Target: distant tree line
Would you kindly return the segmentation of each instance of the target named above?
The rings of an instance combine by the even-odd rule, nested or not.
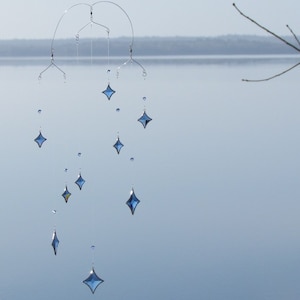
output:
[[[272,37],[266,36],[249,36],[228,35],[216,37],[141,37],[135,38],[134,47],[134,55],[139,56],[194,55],[220,55],[257,54],[297,54],[294,50],[284,46],[279,41]],[[50,48],[51,44],[51,40],[0,40],[0,57],[6,57],[47,56],[51,54]],[[90,39],[83,39],[77,44],[75,39],[67,39],[55,40],[54,47],[55,56],[67,56],[72,57],[77,56],[77,51],[80,56],[90,56],[91,52],[91,43]],[[129,52],[129,47],[130,39],[125,37],[116,38],[110,39],[110,56],[127,56]],[[102,38],[93,40],[93,56],[107,56],[107,40]],[[285,37],[288,41],[291,37]]]

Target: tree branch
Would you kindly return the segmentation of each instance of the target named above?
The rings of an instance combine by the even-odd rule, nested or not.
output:
[[[300,52],[300,48],[299,48],[292,44],[288,42],[288,41],[276,34],[265,27],[261,25],[257,22],[251,18],[247,16],[233,3],[234,8],[244,17],[249,20],[256,25],[262,29],[275,37],[286,44],[294,49],[298,52]]]
[[[300,42],[298,38],[293,31],[289,26],[290,25],[286,25],[287,27],[294,37],[300,47]]]
[[[268,33],[272,35],[284,43],[298,52],[300,52],[300,48],[292,44],[283,38],[271,31],[257,22],[253,19],[246,15],[233,3],[234,8],[244,17]],[[242,79],[242,81],[249,82],[261,82],[268,81],[275,78],[280,76],[286,73],[300,65],[300,62],[285,70],[284,71],[270,77],[264,79],[252,80],[246,79]],[[297,42],[300,47],[300,41],[292,30],[288,25],[286,25],[289,30],[290,31]]]
[[[263,79],[254,80],[246,79],[242,79],[242,81],[249,82],[261,82],[268,81],[275,78],[280,76],[286,73],[300,65],[300,62],[296,64],[289,68],[284,71],[270,77]]]

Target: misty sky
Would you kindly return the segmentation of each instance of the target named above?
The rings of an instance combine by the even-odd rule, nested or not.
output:
[[[195,0],[183,1],[179,0],[169,1],[154,0],[150,1],[131,0],[114,1],[126,11],[132,20],[136,36],[210,36],[229,34],[265,34],[261,30],[241,17],[232,6],[233,0],[221,0],[217,1],[205,0]],[[64,11],[73,5],[82,1],[66,0],[31,0],[27,1],[21,0],[3,1],[1,5],[0,18],[0,39],[45,38],[52,37],[57,22]],[[247,14],[279,34],[289,34],[285,25],[289,24],[297,34],[299,26],[299,18],[300,2],[296,0],[277,1],[269,0],[252,1],[236,0],[236,4]],[[122,23],[122,18],[117,13],[109,12],[110,18],[116,29],[112,34],[119,35],[130,35]],[[72,36],[72,33],[62,26],[61,37]],[[94,19],[101,23],[102,18],[99,13],[94,12]],[[102,3],[97,6],[99,10],[107,11],[107,5]],[[79,14],[84,14],[86,10],[82,9]],[[85,16],[89,17],[88,10]],[[87,2],[92,3],[96,1]]]

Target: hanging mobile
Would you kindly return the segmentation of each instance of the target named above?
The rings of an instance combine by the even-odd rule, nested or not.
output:
[[[95,22],[93,18],[93,7],[99,4],[106,3],[113,5],[120,9],[124,14],[128,20],[131,30],[131,41],[129,45],[129,59],[117,68],[117,76],[118,78],[121,68],[129,64],[135,64],[141,68],[144,79],[147,75],[146,69],[143,66],[143,65],[133,58],[134,34],[132,22],[129,16],[125,10],[119,5],[111,1],[98,1],[92,4],[84,3],[78,3],[72,6],[63,13],[58,22],[54,31],[53,37],[51,42],[50,53],[50,63],[39,75],[39,79],[42,79],[42,75],[49,69],[53,67],[62,73],[65,80],[66,80],[66,73],[55,63],[54,54],[54,44],[57,32],[61,22],[66,14],[73,8],[81,5],[90,7],[90,21],[79,30],[76,35],[77,46],[78,45],[79,37],[79,33],[83,30],[89,25],[97,25],[103,27],[107,31],[108,35],[108,43],[109,41],[109,33],[110,31],[108,27],[102,24]],[[109,82],[107,88],[103,91],[109,99],[115,91],[111,88]],[[109,46],[108,48],[108,54],[109,52]]]

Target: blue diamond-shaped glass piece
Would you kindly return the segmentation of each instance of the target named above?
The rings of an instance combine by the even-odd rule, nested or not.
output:
[[[80,172],[77,179],[75,182],[81,191],[83,184],[84,186],[85,181],[82,177],[81,174]]]
[[[144,111],[142,115],[138,120],[143,126],[145,129],[147,125],[151,120],[152,122],[152,119],[147,115],[145,111]]]
[[[118,154],[119,154],[122,147],[124,146],[120,140],[119,137],[118,137],[114,145],[113,146],[116,150]]]
[[[110,86],[110,84],[108,84],[107,88],[103,91],[101,92],[104,93],[107,97],[109,101],[110,99],[115,92]]]
[[[38,145],[40,149],[42,145],[47,139],[42,135],[41,131],[40,131],[38,136],[33,140],[38,144]]]
[[[94,294],[96,289],[100,284],[104,282],[105,281],[100,278],[100,276],[99,278],[95,272],[94,268],[91,269],[90,274],[87,279],[86,279],[82,282],[85,283],[90,289],[93,294]]]
[[[69,198],[71,195],[71,194],[68,190],[67,186],[66,186],[62,195],[62,196],[65,200],[66,204],[67,203]]]
[[[52,237],[52,244],[51,244],[54,250],[54,254],[56,255],[57,254],[57,250],[59,242],[58,238],[57,237],[56,231],[54,231]]]
[[[130,197],[126,203],[130,209],[132,214],[133,215],[137,206],[140,202],[140,201],[136,196],[134,192],[134,191],[133,187],[130,193]]]

